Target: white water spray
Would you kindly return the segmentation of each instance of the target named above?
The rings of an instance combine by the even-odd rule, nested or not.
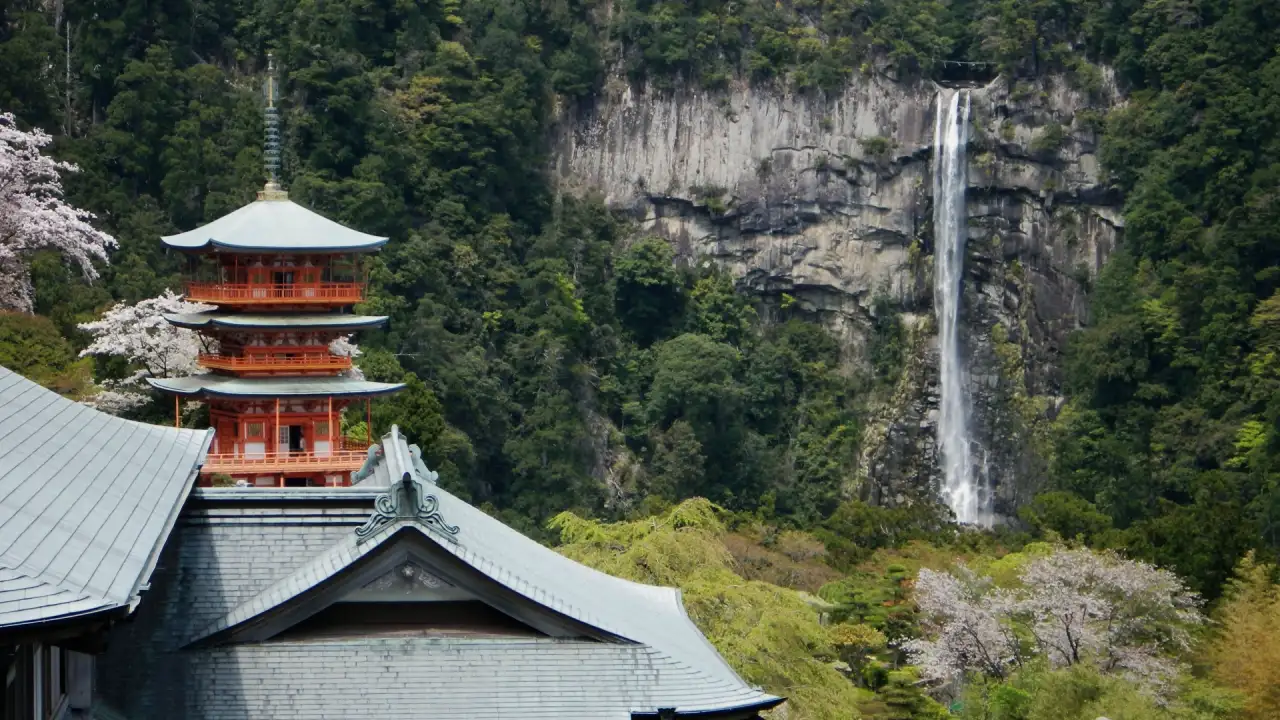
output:
[[[933,191],[935,252],[934,279],[935,308],[938,325],[940,360],[940,404],[937,432],[944,477],[941,495],[961,523],[991,525],[989,493],[980,485],[970,448],[968,376],[961,354],[959,331],[959,313],[965,246],[968,235],[965,197],[967,182],[967,137],[970,106],[969,92],[963,90],[943,91],[938,94],[935,126]]]

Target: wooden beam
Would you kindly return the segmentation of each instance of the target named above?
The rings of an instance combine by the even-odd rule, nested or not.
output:
[[[175,428],[180,428],[180,396],[174,394],[175,419],[174,424]]]

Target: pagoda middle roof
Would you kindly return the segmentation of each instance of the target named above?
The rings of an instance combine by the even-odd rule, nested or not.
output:
[[[259,199],[196,229],[162,238],[163,243],[170,248],[188,251],[260,252],[266,251],[311,252],[344,252],[376,250],[386,243],[388,238],[363,233],[326,218],[287,199]]]
[[[387,321],[387,316],[374,316],[327,313],[311,313],[280,315],[265,314],[204,312],[189,314],[165,314],[166,320],[176,326],[194,329],[218,328],[223,329],[360,329],[380,326]]]
[[[158,390],[182,396],[203,396],[223,398],[243,398],[247,399],[281,397],[297,398],[338,396],[353,397],[371,397],[393,393],[406,386],[402,383],[381,383],[340,376],[334,377],[284,377],[250,378],[212,374],[202,374],[176,378],[146,378],[149,383]]]

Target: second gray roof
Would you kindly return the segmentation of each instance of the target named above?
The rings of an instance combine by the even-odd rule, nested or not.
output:
[[[133,606],[150,575],[159,552],[196,477],[212,437],[212,431],[176,429],[135,422],[108,415],[62,397],[6,369],[0,367],[0,629],[58,620]]]
[[[227,329],[239,329],[243,328],[297,330],[314,329],[351,330],[376,327],[385,323],[388,316],[374,316],[328,313],[306,313],[287,315],[206,312],[208,313],[166,314],[165,319],[175,326],[194,329],[214,328]]]
[[[192,376],[173,378],[146,378],[149,384],[161,391],[183,396],[203,396],[237,398],[310,397],[372,397],[397,392],[405,386],[401,383],[381,383],[345,377],[315,377],[246,378],[212,374],[201,374]]]

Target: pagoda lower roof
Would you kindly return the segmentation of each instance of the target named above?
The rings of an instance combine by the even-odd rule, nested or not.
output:
[[[160,391],[182,396],[197,396],[254,399],[280,397],[296,398],[315,397],[372,397],[394,393],[406,386],[402,383],[381,383],[346,377],[283,377],[249,378],[212,374],[204,374],[177,378],[147,378],[148,383]]]
[[[190,314],[165,314],[166,320],[175,326],[193,329],[275,329],[284,330],[327,329],[350,330],[377,327],[387,322],[387,316],[375,316],[327,313],[267,314],[206,312]]]

